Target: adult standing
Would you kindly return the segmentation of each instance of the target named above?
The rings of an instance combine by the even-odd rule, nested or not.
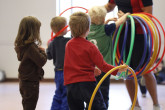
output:
[[[116,6],[118,6],[118,9],[125,13],[128,12],[133,13],[140,12],[144,12],[152,14],[153,6],[152,8],[153,2],[152,0],[109,0],[109,1],[105,6],[108,12],[112,11],[115,7]],[[138,28],[138,30],[136,30],[135,37],[134,47],[132,56],[131,60],[130,65],[133,69],[135,69],[139,63],[140,60],[143,52],[143,50],[136,48],[139,48],[139,46],[143,47],[144,45],[143,35],[142,31]],[[152,98],[153,102],[153,110],[161,110],[161,108],[160,108],[157,96],[157,92],[156,81],[154,75],[150,73],[151,74],[147,74],[143,75],[145,79],[146,83],[146,86]],[[135,91],[134,80],[127,80],[125,81],[126,85],[128,91],[132,102],[133,102]],[[141,110],[138,100],[137,100],[135,108],[135,110]],[[123,36],[121,34],[121,40]],[[120,11],[119,15],[121,13]],[[137,51],[138,49],[140,51]],[[138,37],[141,36],[143,37]],[[136,51],[134,51],[135,49]]]

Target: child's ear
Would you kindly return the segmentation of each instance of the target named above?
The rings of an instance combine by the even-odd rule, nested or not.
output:
[[[55,33],[56,33],[56,30],[52,28],[52,32]]]
[[[88,34],[90,30],[90,26],[87,31]]]

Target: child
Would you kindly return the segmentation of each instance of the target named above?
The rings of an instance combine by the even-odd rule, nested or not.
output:
[[[157,83],[160,84],[165,84],[165,72],[164,61],[162,60],[156,69],[152,72],[156,73],[154,74],[156,78]],[[158,58],[155,63],[156,64],[159,62],[160,58]]]
[[[71,39],[62,37],[67,33],[67,29],[65,30],[51,41],[47,49],[46,54],[47,52],[47,57],[49,60],[53,59],[53,63],[55,67],[55,79],[56,87],[55,94],[53,98],[52,107],[51,105],[51,110],[69,110],[69,108],[67,102],[66,88],[63,83],[64,82],[63,73],[64,60],[65,48],[66,43]],[[51,28],[54,33],[58,33],[61,29],[65,27],[67,24],[66,18],[58,16],[53,18],[52,19],[50,24],[51,26]]]
[[[67,43],[65,52],[64,71],[64,83],[67,87],[67,96],[69,108],[71,110],[84,110],[84,102],[88,104],[90,100],[92,94],[96,86],[96,81],[94,73],[95,66],[96,66],[100,69],[105,72],[107,72],[111,69],[115,67],[114,66],[107,64],[103,59],[103,57],[95,45],[90,42],[86,40],[86,36],[87,36],[89,32],[90,22],[90,18],[86,13],[80,12],[74,12],[70,17],[69,25],[70,27],[73,38]],[[92,110],[107,110],[101,93],[100,90],[98,90],[93,103]],[[117,71],[117,70],[111,74],[116,75]]]
[[[40,47],[41,43],[42,43],[40,37],[40,28],[41,24],[39,20],[36,18],[31,16],[27,16],[22,19],[20,23],[18,33],[15,42],[15,50],[17,54],[17,57],[20,62],[19,69],[18,67],[19,77],[19,81],[20,93],[22,96],[22,100],[23,110],[35,110],[37,104],[39,93],[39,81],[43,78],[44,72],[44,71],[42,68],[45,64],[47,60],[46,54],[44,48]]]
[[[107,11],[104,6],[95,6],[91,8],[88,13],[91,18],[91,22],[90,31],[87,37],[88,40],[97,46],[99,50],[103,56],[104,60],[109,64],[112,64],[113,47],[112,42],[112,35],[117,27],[126,21],[127,16],[129,13],[126,14],[119,19],[117,20],[116,18],[108,19],[105,23],[105,19],[107,12]],[[100,87],[104,100],[106,104],[107,109],[108,109],[109,97],[109,92],[110,76],[105,79]],[[99,83],[100,80],[105,74],[103,71],[102,74],[96,77],[96,79]],[[115,23],[107,24],[110,21],[116,21]]]

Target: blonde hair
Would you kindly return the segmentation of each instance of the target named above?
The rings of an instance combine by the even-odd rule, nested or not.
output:
[[[67,22],[66,18],[59,16],[52,18],[50,25],[52,30],[56,32],[58,32],[63,28],[66,26]]]
[[[71,32],[73,37],[79,37],[87,32],[89,28],[90,24],[90,18],[86,13],[82,12],[77,12],[73,13],[70,17],[70,19],[69,24]]]
[[[91,19],[91,23],[94,24],[98,25],[103,24],[104,24],[104,20],[106,16],[107,12],[106,8],[103,6],[96,6],[92,7],[91,9],[89,9],[88,13]]]
[[[42,43],[40,37],[40,29],[41,23],[36,17],[30,16],[26,16],[28,17],[24,17],[21,21],[19,26],[18,33],[16,37],[14,45],[17,46],[19,46],[35,42],[37,42],[37,45],[41,45]]]

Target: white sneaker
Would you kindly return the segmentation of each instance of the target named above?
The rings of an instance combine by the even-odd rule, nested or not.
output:
[[[153,110],[161,110],[163,109],[159,106],[161,105],[153,105]]]
[[[146,97],[146,96],[145,92],[143,95],[142,93],[142,97]]]
[[[137,106],[136,107],[135,105],[134,110],[142,110],[141,107]],[[132,107],[130,107],[129,110],[131,110]]]

